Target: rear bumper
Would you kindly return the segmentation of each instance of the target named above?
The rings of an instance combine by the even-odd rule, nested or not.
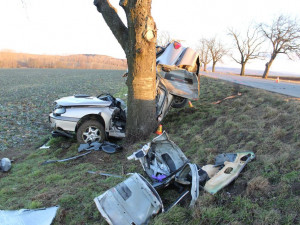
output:
[[[74,118],[59,116],[55,116],[52,112],[49,116],[49,120],[50,124],[53,129],[60,129],[62,130],[74,132],[76,128],[76,126],[79,120],[78,118]]]

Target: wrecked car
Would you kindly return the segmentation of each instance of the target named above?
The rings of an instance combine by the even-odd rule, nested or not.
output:
[[[50,123],[55,132],[69,137],[75,132],[79,143],[103,142],[108,136],[120,138],[125,137],[126,117],[126,105],[121,99],[115,98],[109,94],[103,94],[96,97],[81,94],[62,98],[55,101],[55,106],[53,111],[49,116]],[[170,107],[178,108],[182,107],[187,103],[187,99],[198,100],[200,88],[199,72],[200,66],[199,56],[193,49],[183,47],[180,43],[174,42],[164,48],[160,48],[157,52],[156,87],[157,92],[156,99],[156,113],[158,122],[161,122],[164,117],[168,112]]]
[[[200,190],[204,190],[212,194],[216,193],[224,187],[236,179],[246,164],[255,158],[254,153],[250,151],[237,153],[225,153],[217,155],[215,159],[215,164],[209,164],[201,167],[191,163],[176,144],[170,140],[166,132],[162,132],[164,133],[158,136],[128,157],[128,160],[139,160],[148,178],[151,182],[147,181],[142,175],[135,173],[124,181],[95,198],[94,200],[98,209],[107,222],[114,225],[123,224],[147,224],[151,217],[161,213],[166,212],[177,204],[186,197],[190,199],[190,207],[194,206],[200,194]],[[171,184],[179,190],[180,196],[166,209],[157,191],[158,190],[162,191]]]

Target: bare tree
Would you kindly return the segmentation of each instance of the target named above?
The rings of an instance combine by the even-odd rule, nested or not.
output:
[[[209,48],[212,60],[212,72],[215,72],[215,66],[217,62],[222,62],[222,57],[228,53],[228,51],[223,44],[219,41],[218,41],[216,37],[215,37],[209,40]]]
[[[199,54],[200,61],[203,63],[203,70],[206,71],[207,71],[207,65],[212,59],[210,50],[209,46],[210,42],[209,40],[205,38],[201,38],[199,41],[198,48],[197,46],[197,51]]]
[[[297,20],[292,20],[287,16],[281,15],[274,19],[271,25],[264,24],[260,24],[260,30],[266,39],[270,41],[272,45],[272,49],[271,56],[269,60],[265,65],[265,70],[262,78],[267,78],[269,73],[270,68],[273,62],[278,54],[283,54],[287,55],[289,59],[293,59],[293,56],[298,55],[296,56],[300,57],[300,26]]]
[[[159,32],[158,30],[157,41],[157,45],[162,47],[166,47],[168,43],[170,43],[172,40],[170,36],[170,33],[167,31],[163,31]]]
[[[152,0],[145,0],[141,1],[133,0],[120,0],[119,4],[125,12],[127,20],[127,27],[122,21],[118,15],[116,9],[110,4],[109,0],[94,0],[94,4],[102,15],[106,23],[123,49],[126,55],[128,66],[128,77],[127,81],[128,91],[128,109],[126,129],[126,133],[128,140],[133,141],[143,138],[146,138],[154,130],[157,125],[156,118],[155,102],[156,90],[155,86],[156,78],[156,55],[155,46],[157,35],[156,26],[151,14],[151,6]]]
[[[252,28],[250,25],[247,30],[246,35],[245,37],[241,37],[240,33],[239,33],[231,28],[228,34],[233,38],[234,42],[234,46],[237,48],[240,55],[240,59],[236,59],[236,58],[232,56],[233,60],[241,65],[241,69],[240,74],[241,76],[245,75],[245,66],[248,62],[250,60],[261,58],[259,59],[263,58],[262,57],[259,51],[261,46],[264,41],[260,35],[258,31],[258,28]]]

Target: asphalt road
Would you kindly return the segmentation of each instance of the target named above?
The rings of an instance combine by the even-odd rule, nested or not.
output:
[[[201,71],[200,74],[203,75],[214,78],[219,79],[225,80],[231,82],[243,85],[261,89],[286,95],[295,97],[300,98],[300,83],[293,83],[285,81],[279,81],[279,83],[276,83],[275,80],[264,79],[246,76],[247,77],[235,75],[222,74],[218,73],[206,72]]]

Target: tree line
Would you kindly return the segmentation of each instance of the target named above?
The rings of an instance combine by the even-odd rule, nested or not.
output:
[[[6,50],[0,51],[0,68],[56,68],[79,69],[106,69],[123,70],[127,68],[127,61],[124,59],[118,59],[107,56],[102,55],[82,54],[64,56],[52,55],[38,55],[22,53],[16,53],[12,51]]]
[[[217,62],[222,62],[222,58],[225,56],[229,56],[230,58],[241,66],[240,73],[241,76],[245,75],[245,69],[248,62],[256,59],[267,60],[264,70],[263,78],[267,78],[269,74],[270,68],[278,54],[284,54],[290,59],[300,58],[300,27],[298,19],[293,19],[286,15],[280,15],[274,18],[271,24],[263,23],[249,25],[244,33],[233,28],[227,28],[227,34],[230,38],[232,42],[230,47],[225,45],[217,36],[210,38],[203,37],[198,41],[198,45],[196,48],[199,54],[202,65],[204,71],[207,71],[207,65],[212,62],[212,72],[215,72],[215,67]],[[167,32],[162,32],[158,38],[158,44],[163,45],[172,39]]]

